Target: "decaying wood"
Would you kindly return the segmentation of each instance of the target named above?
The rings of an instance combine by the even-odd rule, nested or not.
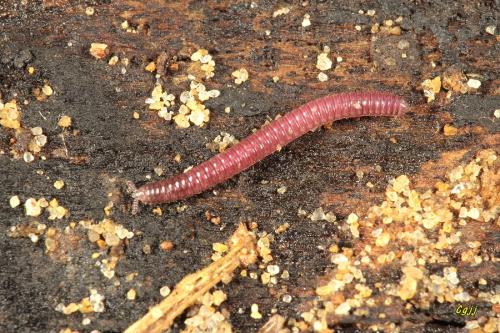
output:
[[[257,332],[276,306],[286,322],[305,330],[311,327],[303,321],[302,313],[310,308],[318,283],[332,266],[330,248],[364,250],[370,237],[354,240],[345,223],[352,212],[362,213],[382,202],[390,179],[406,174],[416,189],[424,192],[446,177],[446,173],[486,148],[498,149],[499,123],[493,114],[499,106],[498,1],[439,0],[398,2],[381,0],[369,1],[135,1],[0,0],[0,97],[4,104],[16,99],[24,132],[31,136],[31,128],[41,127],[48,141],[32,163],[24,162],[22,148],[30,143],[12,129],[0,127],[0,286],[0,331],[123,331],[131,323],[123,320],[123,314],[140,319],[163,285],[172,285],[202,266],[211,256],[211,244],[229,238],[240,221],[253,223],[276,239],[270,246],[274,265],[291,272],[288,280],[279,276],[276,286],[264,285],[260,279],[244,278],[227,286],[228,302],[223,305],[235,332]],[[241,140],[265,122],[311,100],[332,93],[380,89],[406,98],[412,111],[396,120],[378,119],[347,120],[310,133],[231,180],[207,192],[184,201],[142,210],[140,217],[129,215],[130,198],[119,185],[129,180],[139,184],[160,179],[154,171],[159,166],[165,178],[214,156],[205,146],[224,131]],[[159,116],[144,103],[157,83],[176,96],[176,105],[168,110],[178,113],[180,93],[189,89],[188,70],[196,71],[190,56],[199,49],[207,49],[215,62],[214,77],[202,80],[207,89],[219,89],[221,96],[207,101],[211,120],[202,127],[179,128]],[[70,229],[81,240],[64,252],[65,264],[45,253],[46,229],[33,227],[42,223],[63,235],[73,222],[85,219],[101,220],[111,200],[111,219],[137,235],[127,241],[113,278],[104,277],[96,266],[109,257],[93,258],[97,248],[80,228]],[[333,331],[369,331],[375,324],[394,323],[394,330],[454,332],[463,328],[466,321],[445,307],[450,304],[435,302],[426,310],[406,311],[411,302],[395,301],[383,309],[384,319],[373,312],[360,317],[352,313],[327,319]],[[465,291],[471,295],[495,292],[496,278],[492,260],[473,266],[459,267],[460,248],[449,256],[450,265],[456,265]],[[91,287],[105,297],[103,313],[84,315],[92,323],[84,327],[81,315],[65,315],[54,310],[59,303],[68,304],[86,298]],[[48,220],[46,214],[36,217],[26,216],[23,204],[29,198],[55,198],[71,213],[69,218]],[[497,255],[496,229],[469,223],[464,233],[468,242],[482,241],[479,256],[492,259]],[[367,277],[372,284],[398,284],[402,271],[397,264]],[[433,102],[426,102],[421,82],[440,76],[443,83]],[[338,216],[336,223],[309,220],[297,211],[313,212],[319,207]],[[332,66],[324,82],[318,79],[317,57],[328,47]],[[96,60],[88,51],[92,43],[108,44],[108,56]],[[238,86],[230,74],[241,67],[249,72],[249,80]],[[486,317],[499,309],[484,301],[478,330],[484,328]],[[263,317],[259,321],[238,311],[257,303]],[[73,118],[72,127],[62,130],[57,124],[63,114]],[[37,94],[46,83],[52,87],[54,94],[41,100]],[[10,238],[12,227],[28,231],[20,238]],[[468,78],[481,81],[480,88],[467,89]],[[19,196],[21,204],[13,209],[8,204],[12,196]],[[429,264],[430,274],[442,274],[442,266]],[[261,264],[247,269],[249,274],[263,274]],[[60,178],[68,185],[57,191],[52,184]],[[131,288],[140,296],[133,300],[124,297]],[[273,12],[289,6],[289,13],[273,17]],[[194,300],[194,295],[179,289],[176,294]],[[156,247],[164,241],[171,242],[168,251]],[[455,128],[451,135],[445,135],[445,124]],[[280,302],[285,291],[293,301]],[[477,285],[479,276],[489,281],[486,285]],[[115,65],[108,64],[112,56],[120,58]],[[343,295],[335,293],[333,299],[341,303]],[[312,25],[301,25],[307,14]],[[157,72],[145,68],[154,62]],[[173,321],[173,309],[164,323]],[[282,322],[279,317],[272,317],[270,323]],[[273,232],[286,225],[284,233]]]

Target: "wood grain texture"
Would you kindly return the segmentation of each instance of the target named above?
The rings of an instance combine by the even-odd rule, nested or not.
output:
[[[205,266],[212,254],[211,244],[229,238],[239,222],[257,223],[259,232],[271,233],[286,222],[291,227],[271,244],[275,264],[290,271],[290,279],[270,288],[256,280],[239,278],[238,282],[223,287],[229,299],[221,306],[230,313],[234,332],[255,332],[266,322],[249,318],[249,305],[256,302],[264,315],[276,306],[283,317],[301,320],[300,313],[311,305],[318,279],[332,265],[327,250],[331,244],[361,248],[342,227],[346,217],[381,202],[389,179],[405,173],[421,188],[429,187],[447,171],[485,147],[498,148],[498,121],[491,116],[499,104],[497,38],[485,32],[485,27],[497,22],[498,4],[493,1],[371,1],[308,1],[308,5],[257,1],[197,1],[91,1],[96,12],[91,17],[84,12],[90,1],[6,1],[0,1],[0,93],[3,103],[17,98],[24,128],[42,127],[49,140],[42,153],[48,158],[27,163],[10,155],[15,132],[0,127],[0,222],[0,331],[55,332],[68,328],[79,331],[121,332],[159,300],[158,290],[165,285],[173,286],[184,277]],[[140,183],[162,179],[152,170],[160,166],[168,174],[177,174],[214,156],[205,146],[224,130],[240,140],[267,121],[304,103],[329,94],[365,90],[385,91],[402,96],[413,108],[396,122],[386,119],[341,120],[324,131],[313,132],[213,190],[217,193],[204,193],[183,202],[162,205],[162,217],[147,211],[138,218],[129,215],[130,198],[122,185],[125,179]],[[98,250],[79,226],[72,231],[82,241],[63,255],[70,260],[62,263],[45,254],[45,234],[36,245],[27,238],[9,238],[10,227],[33,223],[21,207],[12,210],[7,204],[12,195],[18,195],[23,203],[27,198],[55,198],[71,212],[70,218],[49,221],[44,214],[39,221],[63,233],[71,222],[104,218],[103,208],[113,202],[111,219],[138,233],[121,248],[103,250],[102,258],[91,259]],[[189,87],[188,72],[192,52],[205,47],[216,61],[215,77],[204,82],[208,89],[220,89],[221,95],[205,104],[211,111],[211,121],[203,128],[179,129],[163,120],[144,103],[158,79],[144,69],[149,62],[157,60],[161,86],[177,96]],[[396,301],[385,309],[386,320],[371,314],[365,317],[340,317],[331,319],[334,331],[353,332],[387,320],[397,322],[404,332],[457,332],[465,323],[439,304],[432,304],[430,309],[401,316],[407,305]],[[482,83],[479,90],[446,98],[447,91],[441,91],[434,102],[427,104],[421,88],[422,81],[442,74],[453,65],[467,75],[477,74]],[[80,302],[93,287],[106,296],[105,312],[91,315],[91,325],[83,326],[80,314],[65,315],[54,310],[58,303]],[[129,65],[110,66],[106,60],[95,60],[88,52],[91,43],[108,43],[112,55],[129,59]],[[316,223],[296,215],[299,208],[311,212],[320,207],[336,213],[339,224]],[[329,45],[333,68],[327,71],[328,81],[318,82],[317,56]],[[106,279],[95,265],[112,256],[118,256],[115,278]],[[389,20],[401,28],[401,34],[371,33],[372,25]],[[33,90],[48,82],[55,94],[41,103],[33,95]],[[480,265],[464,270],[464,276],[494,276],[489,265]],[[247,68],[250,79],[237,87],[230,73],[239,68]],[[383,283],[398,283],[400,266],[383,275]],[[56,124],[62,115],[72,116],[73,128],[64,131]],[[460,129],[455,136],[443,136],[443,126],[448,123]],[[168,254],[156,246],[168,238],[176,244]],[[495,245],[495,230],[485,230],[484,241]],[[272,18],[274,11],[289,4],[289,14]],[[24,50],[29,50],[33,58],[27,63],[16,57]],[[52,185],[55,179],[65,179],[66,187],[59,192]],[[123,296],[133,287],[139,296],[134,302]],[[137,32],[131,34],[120,27],[125,19]],[[300,25],[306,13],[311,16],[311,27],[304,28]],[[221,217],[219,226],[207,220],[208,215]],[[375,9],[375,16],[359,14],[359,10]],[[292,303],[280,302],[284,293],[292,295]],[[133,281],[123,279],[131,273],[139,273]],[[478,291],[472,281],[465,291]],[[482,255],[495,256],[494,246]],[[174,332],[180,332],[183,322],[178,320]],[[140,120],[132,119],[132,112],[140,112]],[[26,66],[33,66],[36,72],[30,76]],[[284,186],[288,190],[278,196],[277,189]],[[374,284],[379,277],[368,277]]]

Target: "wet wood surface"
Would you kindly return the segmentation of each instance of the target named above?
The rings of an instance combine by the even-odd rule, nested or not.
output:
[[[361,214],[382,201],[389,179],[406,174],[417,189],[429,189],[452,168],[472,158],[480,149],[498,149],[500,140],[498,121],[493,114],[499,107],[499,38],[484,29],[498,22],[499,8],[495,1],[404,1],[397,4],[389,1],[305,1],[301,2],[245,1],[47,1],[7,1],[0,4],[0,98],[3,103],[16,99],[25,129],[41,126],[49,141],[32,163],[26,163],[14,129],[0,128],[0,252],[0,328],[5,332],[56,332],[68,327],[83,333],[96,329],[102,332],[121,332],[161,300],[160,287],[173,286],[183,277],[211,263],[212,243],[225,241],[240,223],[257,224],[259,232],[271,233],[286,222],[291,227],[272,244],[274,263],[290,272],[290,278],[271,288],[254,279],[237,277],[235,282],[221,287],[229,297],[224,304],[235,332],[255,332],[270,318],[273,307],[285,318],[301,320],[300,314],[311,306],[318,280],[332,266],[327,248],[333,243],[352,245],[350,236],[334,224],[312,224],[296,214],[300,208],[310,213],[319,207],[335,213],[340,224],[352,211]],[[242,139],[267,121],[313,99],[338,91],[387,90],[405,98],[412,107],[407,115],[394,119],[366,118],[340,121],[300,138],[243,173],[211,190],[181,202],[160,205],[163,215],[154,214],[151,207],[143,207],[138,215],[130,215],[131,200],[124,181],[140,184],[178,173],[211,157],[214,153],[205,146],[223,131]],[[214,77],[200,80],[207,88],[220,90],[220,96],[203,103],[210,111],[210,121],[202,127],[179,128],[160,117],[144,103],[157,83],[174,95],[179,106],[178,96],[189,88],[189,72],[193,73],[191,54],[205,48],[215,62]],[[29,237],[15,238],[8,236],[11,226],[40,222],[62,234],[71,222],[86,220],[100,221],[106,216],[136,234],[116,249],[91,244],[84,229],[75,228],[59,238],[56,253],[47,250],[45,233],[36,244]],[[452,312],[443,310],[438,319],[416,312],[406,316],[398,313],[405,305],[398,302],[387,308],[387,320],[413,332],[459,332],[465,325]],[[21,207],[12,210],[7,203],[14,194],[23,202],[29,198],[55,198],[71,212],[68,218],[51,220],[27,217]],[[421,87],[422,81],[444,75],[446,70],[480,80],[481,87],[461,92],[443,88],[429,104]],[[65,315],[55,310],[59,303],[68,304],[88,297],[91,288],[106,296],[104,313]],[[383,321],[376,317],[358,318],[350,316],[330,321],[336,332],[356,332]],[[114,278],[104,277],[91,254],[101,251],[105,257],[119,256]],[[333,64],[324,83],[318,80],[317,57],[327,45]],[[110,53],[103,59],[96,59],[88,52],[92,43],[107,43]],[[55,93],[44,100],[37,100],[33,91],[48,83]],[[249,80],[237,86],[231,73],[241,68],[248,70]],[[264,320],[250,318],[250,305],[258,302]],[[63,114],[72,117],[72,127],[64,129],[56,124]],[[162,251],[159,246],[166,239],[176,244],[172,251]],[[133,287],[138,293],[136,301],[127,300],[126,292]],[[285,290],[294,297],[290,304],[279,301]],[[459,130],[453,135],[445,135],[443,128],[447,124]],[[56,179],[63,179],[66,185],[61,191],[52,187]],[[470,274],[482,274],[492,267],[476,266]],[[107,64],[114,54],[129,63]],[[207,220],[207,212],[221,219],[219,226]],[[180,333],[184,319],[178,319],[172,331]],[[289,13],[273,17],[274,12],[287,6]],[[311,26],[302,27],[305,13],[310,16]],[[153,61],[157,69],[152,74],[144,68]],[[110,217],[103,210],[110,202],[114,203]],[[139,273],[133,282],[125,279],[132,272]],[[442,305],[436,303],[429,312],[438,313]],[[165,171],[160,178],[153,170],[159,166]],[[82,317],[91,318],[91,325],[82,325]],[[276,189],[286,186],[285,194],[278,194]],[[93,15],[86,14],[86,7],[94,8]],[[127,20],[129,31],[122,26]]]

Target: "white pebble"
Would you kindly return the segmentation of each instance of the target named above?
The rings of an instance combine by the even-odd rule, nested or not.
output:
[[[169,295],[171,291],[171,289],[167,286],[163,286],[160,290],[160,292],[161,296],[165,297]]]
[[[25,207],[25,211],[27,216],[32,216],[36,217],[40,215],[42,211],[42,210],[39,203],[36,199],[32,198],[28,198],[30,199],[27,199],[24,205]]]
[[[467,82],[467,84],[470,88],[477,89],[481,86],[481,81],[480,81],[476,79],[469,79]]]
[[[327,74],[326,74],[322,72],[321,71],[318,75],[318,79],[320,82],[324,82],[328,80],[328,78]]]
[[[41,127],[34,127],[32,128],[31,129],[31,133],[36,136],[36,135],[40,135],[44,132],[43,131]]]
[[[335,314],[340,315],[347,315],[349,312],[351,308],[349,304],[346,302],[345,302],[341,304],[335,309]]]
[[[488,34],[495,35],[496,27],[495,25],[490,25],[486,27],[485,30]]]
[[[287,187],[286,186],[282,186],[278,188],[277,191],[279,194],[283,194],[287,191]]]
[[[25,152],[23,155],[23,157],[24,161],[28,163],[33,161],[34,159],[34,157],[32,153],[30,152]]]
[[[323,52],[324,53],[319,54],[317,58],[317,62],[316,67],[317,68],[322,71],[324,71],[328,70],[332,68],[332,62],[329,58],[327,53]]]
[[[47,142],[47,137],[44,135],[43,134],[35,136],[35,141],[38,146],[41,147],[45,146],[45,145]]]
[[[311,25],[310,19],[310,15],[309,14],[305,14],[302,22],[302,27],[307,27]]]
[[[280,269],[278,265],[268,265],[267,268],[268,273],[273,276],[278,274],[280,271]]]
[[[10,197],[9,203],[11,207],[11,208],[15,208],[20,205],[20,200],[18,196],[17,195]]]
[[[291,10],[287,7],[282,7],[284,8],[281,8],[273,12],[273,18],[275,18],[279,16],[288,14],[290,11]]]

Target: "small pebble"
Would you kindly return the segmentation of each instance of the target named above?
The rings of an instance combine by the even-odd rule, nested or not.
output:
[[[44,147],[47,142],[47,138],[46,136],[42,134],[43,135],[36,135],[34,139],[34,142],[40,147]]]
[[[485,30],[486,32],[491,35],[495,35],[496,30],[496,26],[494,25],[490,25],[485,28]]]
[[[286,186],[282,186],[277,189],[277,193],[282,194],[283,194],[287,191],[287,187]]]
[[[118,63],[119,59],[119,57],[115,55],[116,56],[112,56],[108,62],[109,65],[112,66],[116,65]]]
[[[45,84],[42,88],[42,92],[47,96],[51,96],[53,93],[53,89],[47,84]]]
[[[149,65],[145,66],[145,70],[149,72],[154,72],[156,70],[156,66],[155,62],[151,61],[153,62],[151,62],[147,64]]]
[[[386,20],[383,22],[385,26],[389,27],[393,26],[394,23],[393,20],[389,20],[391,19],[387,20]]]
[[[171,251],[174,247],[174,246],[173,242],[167,240],[160,243],[160,248],[164,251]]]
[[[70,127],[72,123],[72,121],[71,117],[65,115],[61,117],[58,122],[58,126],[64,128]]]
[[[89,51],[92,56],[97,59],[102,59],[106,57],[109,52],[108,45],[103,43],[91,43],[91,47],[90,47]]]
[[[321,53],[320,53],[317,58],[316,68],[322,71],[325,71],[331,69],[333,64],[331,59],[329,58],[327,53],[325,52]]]
[[[380,247],[384,247],[389,243],[390,239],[390,234],[386,232],[382,232],[377,238],[375,244]]]
[[[480,81],[476,79],[469,79],[467,82],[467,84],[470,88],[477,89],[481,86],[481,81]]]
[[[240,68],[239,70],[233,71],[231,75],[235,78],[235,80],[234,82],[238,85],[239,85],[248,80],[249,75],[247,70],[244,68]]]
[[[160,290],[160,293],[162,297],[166,297],[167,296],[171,293],[171,289],[167,286],[163,286]]]
[[[56,180],[53,185],[55,188],[59,190],[63,188],[65,184],[63,180]]]
[[[283,7],[285,8],[281,8],[273,12],[273,18],[275,18],[279,16],[288,14],[290,11],[291,10],[287,7]]]
[[[321,82],[326,82],[328,79],[328,75],[322,72],[321,71],[318,75],[318,80]]]
[[[310,16],[309,14],[305,14],[301,25],[305,28],[306,27],[310,26],[311,24],[310,20]]]
[[[345,302],[341,304],[335,309],[335,314],[340,315],[347,315],[349,312],[351,308],[349,304],[346,302]]]
[[[30,199],[27,199],[24,205],[25,207],[25,214],[28,216],[32,216],[36,217],[40,215],[42,211],[41,207],[40,202],[33,198],[28,198]]]
[[[31,133],[36,136],[38,135],[42,135],[43,133],[43,131],[41,127],[34,127],[32,128],[31,129]]]
[[[254,303],[254,304],[251,305],[251,318],[258,320],[262,318],[262,314],[260,314],[258,305]]]
[[[135,300],[136,296],[136,291],[134,289],[130,289],[127,293],[126,297],[127,297],[128,300]]]
[[[11,208],[15,208],[19,206],[20,204],[20,200],[18,196],[17,195],[10,197],[9,203],[11,207]]]
[[[272,276],[279,274],[280,270],[279,266],[277,265],[268,265],[267,268],[267,272]]]
[[[442,77],[438,76],[432,79],[427,79],[423,81],[421,85],[423,89],[424,93],[424,94],[427,98],[427,102],[429,103],[435,100],[436,94],[440,93],[441,85],[441,78]]]
[[[23,160],[28,163],[32,162],[34,159],[34,157],[32,153],[30,152],[25,152],[23,155]]]

